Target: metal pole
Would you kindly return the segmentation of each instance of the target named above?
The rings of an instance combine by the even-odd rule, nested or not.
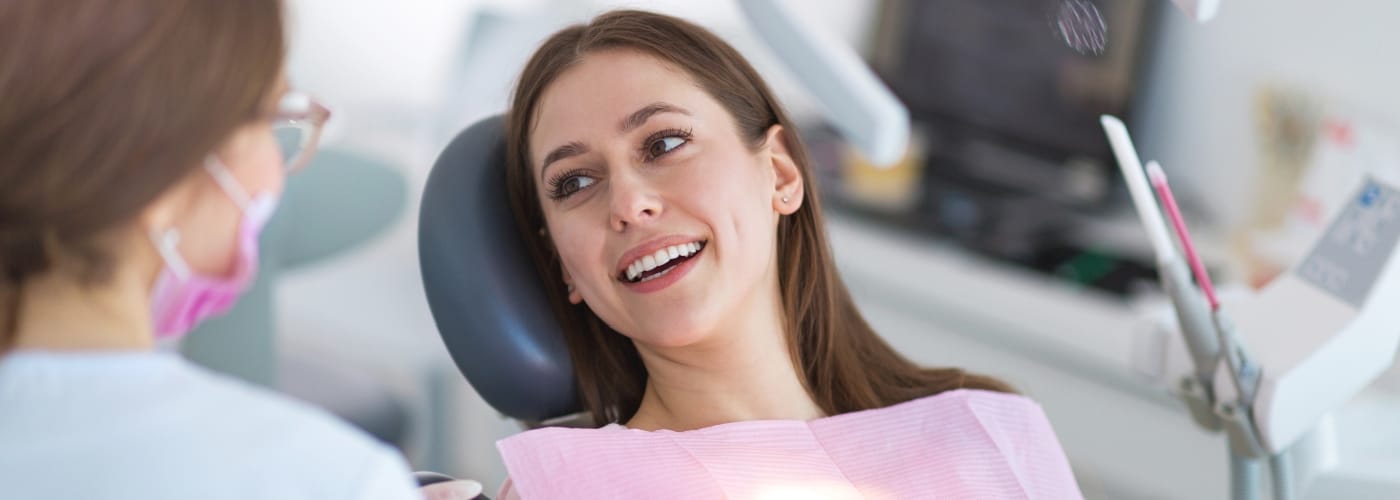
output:
[[[1270,457],[1271,474],[1271,478],[1273,489],[1273,496],[1275,500],[1293,500],[1295,494],[1293,484],[1292,461],[1288,450],[1284,450]]]
[[[1232,445],[1230,449],[1231,473],[1231,500],[1259,500],[1261,484],[1260,477],[1261,470],[1259,460],[1250,457],[1242,450],[1238,450]]]

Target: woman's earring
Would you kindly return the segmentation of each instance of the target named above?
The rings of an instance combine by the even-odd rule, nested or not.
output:
[[[782,203],[787,204],[785,203],[789,203],[789,197],[785,196],[781,198]]]
[[[574,286],[571,284],[566,284],[567,292],[569,293],[573,293],[574,291]]]

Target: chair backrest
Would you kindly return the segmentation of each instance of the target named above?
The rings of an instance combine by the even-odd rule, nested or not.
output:
[[[548,304],[539,277],[518,234],[508,200],[505,178],[505,145],[503,141],[503,117],[497,116],[482,120],[465,129],[448,145],[432,167],[421,201],[419,228],[419,256],[423,281],[431,312],[446,346],[460,371],[489,404],[505,415],[526,422],[539,422],[580,412],[570,357],[556,318]]]

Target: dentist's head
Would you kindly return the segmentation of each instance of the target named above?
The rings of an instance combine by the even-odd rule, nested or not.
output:
[[[288,172],[304,164],[315,145],[316,131],[328,113],[310,99],[288,89],[283,74],[284,51],[283,10],[280,0],[115,0],[75,3],[41,0],[9,0],[0,4],[0,177],[0,348],[148,347],[154,337],[183,334],[203,318],[226,310],[251,280],[257,266],[257,234],[272,213]]]

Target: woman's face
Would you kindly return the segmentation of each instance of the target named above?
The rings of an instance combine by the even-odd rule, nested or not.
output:
[[[657,346],[691,345],[710,332],[739,324],[747,306],[776,303],[776,228],[780,215],[792,213],[801,204],[802,182],[775,125],[757,151],[737,131],[732,116],[683,72],[641,52],[613,50],[589,54],[550,84],[539,102],[529,144],[532,169],[549,236],[560,257],[566,282],[574,287],[569,300],[583,303],[613,328],[639,342]]]

